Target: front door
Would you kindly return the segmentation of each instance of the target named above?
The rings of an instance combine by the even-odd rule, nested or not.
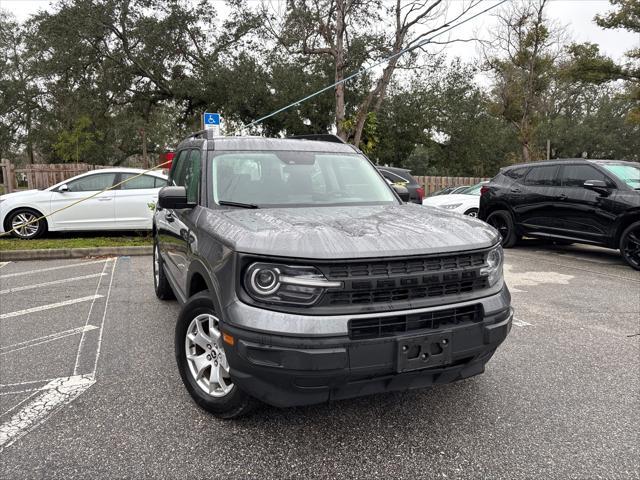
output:
[[[559,174],[562,191],[557,207],[557,216],[561,223],[558,227],[558,234],[586,241],[605,244],[615,220],[614,210],[612,203],[615,184],[603,173],[591,165],[585,164],[568,164],[562,166]],[[606,182],[611,188],[608,195],[583,188],[586,180],[600,180]]]
[[[197,209],[161,209],[157,214],[156,221],[159,237],[160,246],[168,273],[186,297],[188,293],[186,289],[186,282],[189,259],[192,249],[193,236],[192,231],[195,226]],[[189,203],[199,203],[199,192],[201,165],[201,152],[197,149],[180,151],[173,163],[171,172],[169,176],[169,185],[182,186],[186,188]]]
[[[118,228],[115,221],[114,190],[104,192],[100,191],[113,186],[117,173],[113,172],[101,172],[97,171],[68,182],[66,191],[53,191],[50,200],[51,211],[55,213],[48,220],[56,230],[106,230]],[[86,200],[76,204],[80,200],[88,197],[93,197]]]

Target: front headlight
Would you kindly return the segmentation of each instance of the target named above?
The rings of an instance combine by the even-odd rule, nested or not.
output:
[[[463,204],[461,203],[457,203],[455,204],[451,204],[443,205],[439,208],[448,209],[455,209],[461,206]]]
[[[311,305],[317,301],[327,288],[337,288],[342,286],[342,282],[330,282],[315,267],[299,266],[291,266],[282,264],[262,263],[253,263],[247,269],[244,275],[244,287],[248,294],[255,300],[268,303],[307,305]]]
[[[480,269],[480,275],[488,277],[489,287],[494,285],[503,277],[503,266],[504,256],[502,246],[498,245],[488,253],[486,260],[485,266]]]

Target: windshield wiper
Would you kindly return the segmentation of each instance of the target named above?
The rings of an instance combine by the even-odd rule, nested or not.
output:
[[[259,207],[258,205],[254,204],[237,202],[221,200],[217,203],[223,206],[229,206],[243,208],[254,209],[258,209]]]

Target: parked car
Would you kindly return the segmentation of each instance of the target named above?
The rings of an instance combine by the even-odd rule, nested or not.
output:
[[[378,169],[383,176],[390,182],[394,184],[400,184],[405,186],[409,192],[409,201],[413,203],[421,204],[424,194],[424,189],[411,174],[410,170],[396,167],[378,167]]]
[[[474,217],[478,214],[480,194],[481,187],[488,182],[481,182],[475,185],[463,187],[462,193],[455,194],[441,195],[433,197],[428,197],[423,200],[422,204],[439,208]]]
[[[468,184],[463,186],[453,186],[447,187],[437,191],[430,193],[430,194],[426,196],[428,197],[453,194],[457,193],[461,193],[468,189],[469,188]]]
[[[635,269],[640,269],[640,164],[631,162],[600,160],[571,159],[510,166],[504,169],[482,189],[479,216],[501,232],[503,247],[512,247],[524,236],[544,238],[565,243],[586,243],[620,250],[625,261]]]
[[[154,287],[159,299],[177,298],[182,305],[176,326],[175,351],[179,372],[188,391],[199,406],[227,419],[249,412],[256,399],[280,407],[312,404],[379,392],[425,387],[454,381],[484,372],[484,366],[509,332],[512,319],[511,298],[502,276],[503,257],[498,233],[484,222],[400,201],[369,160],[357,148],[329,135],[327,141],[246,137],[215,137],[207,130],[193,135],[179,144],[166,188],[161,189],[154,219]]]
[[[16,229],[11,233],[18,238],[31,239],[38,237],[49,231],[150,230],[152,225],[152,211],[161,187],[166,186],[166,176],[158,172],[148,172],[113,189],[99,194],[83,202],[73,205],[80,200],[121,182],[127,178],[141,174],[145,170],[126,168],[106,168],[92,171],[66,180],[44,190],[30,190],[17,192],[0,196],[0,233]],[[38,218],[57,212],[43,220]]]

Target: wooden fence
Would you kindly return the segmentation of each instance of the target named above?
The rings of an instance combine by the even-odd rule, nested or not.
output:
[[[489,178],[477,177],[452,177],[430,176],[415,176],[416,180],[425,188],[425,196],[429,194],[447,187],[454,186],[473,185],[483,181],[489,180]]]
[[[89,171],[95,169],[104,168],[106,167],[82,163],[74,164],[31,164],[27,165],[23,168],[17,168],[9,162],[5,160],[0,163],[2,174],[2,184],[6,193],[10,193],[18,188],[37,189],[43,189],[72,177]]]

